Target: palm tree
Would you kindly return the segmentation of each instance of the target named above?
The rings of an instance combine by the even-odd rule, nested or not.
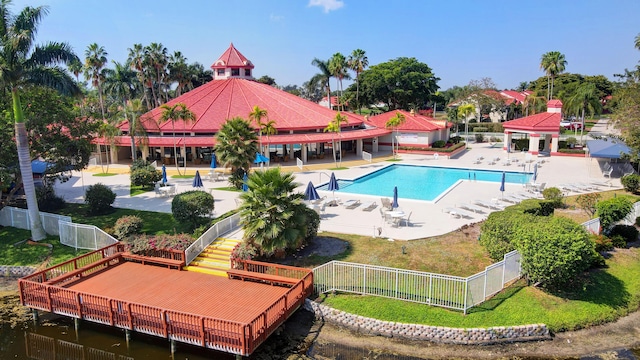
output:
[[[466,137],[465,141],[468,142],[468,126],[469,118],[468,120],[469,115],[470,115],[476,112],[475,106],[472,104],[464,104],[460,106],[457,108],[458,117],[464,119],[465,125],[465,133]]]
[[[102,71],[107,61],[106,57],[108,54],[103,47],[98,45],[97,42],[89,45],[85,51],[85,75],[88,80],[90,79],[93,87],[97,87],[103,121],[106,119],[104,105],[102,89],[103,73]]]
[[[573,96],[568,101],[567,108],[572,111],[582,112],[581,121],[581,132],[580,141],[582,144],[582,139],[584,128],[585,113],[592,115],[600,112],[602,108],[602,105],[600,101],[600,94],[594,83],[582,83],[576,90]]]
[[[83,66],[81,62],[79,61],[73,61],[67,65],[68,68],[71,73],[75,76],[77,82],[79,83],[79,77],[82,72],[83,74]]]
[[[260,144],[259,147],[259,151],[262,155],[263,153],[262,138],[262,132],[263,124],[261,120],[263,118],[268,116],[267,110],[266,109],[262,109],[256,105],[255,105],[252,110],[249,114],[249,119],[254,121],[256,124],[259,130],[259,140]]]
[[[122,101],[122,109],[124,114],[125,120],[128,120],[127,105],[128,101],[136,91],[136,74],[129,66],[113,61],[114,69],[106,69],[105,73],[106,75],[104,82],[105,91],[112,96]],[[135,143],[135,139],[133,135],[133,128],[130,129],[132,158],[134,162],[137,157],[137,153]],[[129,126],[136,125],[130,121]]]
[[[249,172],[250,167],[253,162],[258,151],[258,145],[256,133],[247,120],[239,117],[235,117],[226,121],[216,134],[216,140],[215,151],[218,156],[219,161],[226,167],[230,167],[232,174],[229,180],[236,188],[241,189],[244,174]]]
[[[117,127],[107,122],[104,122],[99,125],[98,133],[102,138],[106,139],[110,147],[115,146],[115,137],[119,135],[120,131]],[[102,161],[101,163],[102,173],[109,173],[109,166],[111,162],[110,151],[107,151],[107,163],[106,172]]]
[[[129,53],[128,57],[127,62],[130,65],[131,69],[135,70],[138,78],[143,87],[143,97],[148,109],[152,108],[149,98],[147,95],[146,88],[148,87],[148,83],[147,79],[145,75],[145,52],[144,47],[140,44],[134,44],[133,48],[129,48]]]
[[[146,49],[145,53],[150,66],[154,70],[156,78],[155,82],[159,92],[164,89],[166,101],[168,101],[168,95],[166,91],[166,87],[164,83],[164,79],[166,75],[166,67],[168,63],[167,48],[160,43],[151,43]],[[156,99],[156,104],[159,105],[162,103],[162,97],[160,93]]]
[[[368,59],[364,50],[360,49],[355,49],[351,54],[348,59],[347,63],[350,69],[356,73],[356,103],[358,108],[360,114],[359,91],[359,76],[364,70],[368,65]]]
[[[531,94],[526,96],[523,102],[523,106],[525,107],[525,116],[529,116],[529,110],[531,107],[531,116],[541,111],[544,111],[544,107],[546,106],[547,101],[544,97]]]
[[[178,162],[177,149],[175,135],[175,123],[178,119],[178,115],[177,104],[170,106],[168,104],[164,104],[159,107],[162,109],[162,113],[159,119],[159,124],[165,123],[170,120],[172,125],[173,141],[173,147],[174,151],[173,153],[175,161],[176,168],[179,175],[180,173]]]
[[[193,80],[195,76],[194,69],[187,64],[187,60],[180,51],[175,51],[169,58],[169,60],[167,68],[169,72],[168,78],[172,81],[177,82],[175,93],[175,97],[180,96],[185,91],[193,89]]]
[[[20,96],[20,92],[23,87],[29,85],[42,85],[53,88],[62,93],[77,95],[81,92],[77,84],[69,74],[56,64],[69,64],[74,61],[80,61],[67,43],[50,42],[39,46],[34,46],[34,42],[40,20],[49,12],[47,7],[26,7],[19,13],[15,15],[10,12],[11,0],[2,0],[0,4],[0,64],[0,83],[11,92],[15,125],[15,134],[20,170],[27,203],[32,239],[38,241],[45,238],[46,234],[41,222],[34,185],[28,137]]]
[[[261,126],[261,135],[266,135],[267,139],[268,144],[269,142],[269,137],[270,135],[274,135],[278,133],[277,129],[275,126],[276,122],[273,120],[269,120],[267,121],[262,123]]]
[[[530,86],[529,82],[525,81],[521,82],[520,82],[517,88],[517,90],[521,92],[526,91],[529,87]]]
[[[392,128],[396,133],[395,137],[397,138],[398,136],[398,127],[402,125],[406,120],[405,116],[401,113],[396,111],[396,115],[388,120],[385,124],[386,129],[387,128]],[[392,136],[392,152],[394,156],[394,159],[398,158],[397,157],[397,151],[394,147],[394,136]],[[399,149],[399,142],[398,140],[397,145],[398,151]]]
[[[564,54],[557,51],[552,51],[546,53],[542,55],[540,66],[551,80],[551,86],[549,90],[548,100],[551,100],[553,96],[553,92],[554,80],[556,76],[564,71],[566,67],[567,63]]]
[[[328,106],[330,110],[332,108],[331,104],[331,100],[330,79],[332,77],[332,73],[329,68],[329,62],[321,60],[315,57],[311,64],[315,66],[321,71],[317,74],[311,78],[310,83],[318,84],[319,83],[323,85],[326,89],[327,93]]]
[[[136,146],[136,137],[142,137],[142,141],[146,142],[147,135],[146,130],[143,125],[140,118],[142,114],[147,110],[143,105],[141,99],[133,99],[128,101],[127,102],[123,110],[129,123],[129,135],[131,140],[132,148],[133,159],[136,159],[137,155]]]
[[[640,34],[639,34],[635,37],[634,44],[634,45],[636,49],[640,50]]]
[[[281,173],[279,167],[263,171],[257,171],[251,174],[248,179],[248,192],[241,194],[242,203],[240,210],[244,233],[244,241],[258,245],[263,255],[268,256],[289,249],[294,249],[301,245],[307,233],[307,228],[310,221],[303,200],[303,194],[293,192],[298,185],[294,181],[293,173]]]
[[[342,123],[347,123],[348,121],[346,116],[342,116],[340,112],[338,112],[333,120],[332,119],[324,130],[326,132],[338,133],[338,137],[340,138],[341,126]],[[335,138],[332,137],[332,145],[334,162],[337,169],[339,167],[337,161],[338,157],[336,154],[336,145]],[[341,142],[339,139],[338,143],[338,147],[337,152],[339,153],[340,165],[341,166],[342,155],[341,150]]]
[[[347,72],[347,63],[346,59],[344,55],[338,52],[331,57],[329,61],[329,69],[337,81],[337,86],[339,93],[338,102],[339,100],[339,109],[344,110],[342,95],[342,80],[350,78]]]
[[[186,175],[186,127],[187,123],[195,122],[197,119],[195,114],[191,110],[187,108],[186,104],[182,103],[178,103],[174,106],[176,106],[176,113],[177,119],[182,120],[183,126],[183,136],[181,140],[183,145],[183,157],[184,155],[183,164]]]

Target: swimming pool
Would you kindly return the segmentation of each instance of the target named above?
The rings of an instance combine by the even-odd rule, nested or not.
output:
[[[353,180],[339,180],[340,189],[336,192],[390,197],[393,192],[394,185],[398,187],[398,195],[402,198],[430,201],[436,201],[461,180],[469,180],[493,182],[498,186],[501,181],[503,171],[481,170],[475,169],[451,168],[411,165],[394,164],[386,167]],[[529,182],[532,173],[514,172],[505,171],[505,183],[523,184]],[[327,190],[328,183],[317,188],[319,190]]]

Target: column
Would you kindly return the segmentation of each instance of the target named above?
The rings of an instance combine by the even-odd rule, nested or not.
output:
[[[111,163],[117,163],[118,161],[118,148],[119,147],[110,145],[109,148],[111,156]]]
[[[552,134],[551,149],[551,153],[553,153],[558,152],[558,148],[559,134]]]
[[[549,134],[545,134],[544,137],[544,144],[543,151],[545,152],[549,152],[550,150],[551,135]]]
[[[379,138],[378,137],[374,137],[372,140],[372,151],[373,153],[377,153],[379,150],[378,151],[378,146]]]
[[[503,150],[507,151],[507,146],[511,145],[512,139],[512,133],[509,131],[505,131],[504,134],[504,141]]]
[[[529,148],[529,152],[533,155],[537,155],[539,154],[539,150],[540,134],[532,134],[530,135]]]
[[[308,150],[307,144],[301,144],[301,160],[306,164],[308,160],[307,156]]]
[[[359,158],[360,157],[362,156],[363,148],[363,139],[357,139],[356,142],[356,154]]]

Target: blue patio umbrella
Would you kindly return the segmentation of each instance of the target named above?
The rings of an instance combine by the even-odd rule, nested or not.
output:
[[[243,179],[242,190],[243,192],[247,192],[248,190],[248,186],[247,181],[248,183],[248,177],[247,173],[245,173]]]
[[[216,157],[215,153],[212,153],[211,156],[211,163],[210,167],[211,169],[215,169],[217,166],[216,161]]]
[[[311,181],[310,181],[305,191],[304,196],[305,200],[307,200],[311,201],[320,199],[320,197],[316,190],[316,189]]]
[[[333,192],[333,196],[335,200],[335,191],[339,190],[339,185],[334,173],[332,173],[328,184],[328,190]]]
[[[265,163],[269,161],[270,160],[260,153],[257,153],[256,155],[256,159],[254,160],[254,164],[258,164]]]
[[[164,164],[162,166],[162,183],[165,184],[168,182],[167,179],[167,177],[166,168]]]
[[[397,186],[395,186],[393,192],[393,196],[392,209],[398,208],[399,207],[398,202],[398,191]]]
[[[504,171],[502,174],[500,190],[502,194],[502,196],[504,196],[505,186],[505,180],[506,174]]]
[[[197,170],[194,178],[192,186],[195,188],[205,187],[204,186],[199,171]]]
[[[538,164],[536,164],[538,163],[534,164],[533,176],[532,178],[534,183],[536,182],[538,173]]]

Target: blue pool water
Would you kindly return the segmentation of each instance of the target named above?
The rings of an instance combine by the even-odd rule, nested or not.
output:
[[[433,201],[448,190],[460,180],[471,180],[496,183],[496,192],[499,188],[503,171],[497,171],[470,169],[421,166],[394,164],[351,181],[347,180],[339,180],[340,189],[336,192],[392,197],[394,185],[398,187],[398,197],[419,200]],[[533,174],[518,172],[505,172],[505,182],[510,183],[523,184],[528,182]],[[328,184],[318,187],[318,190],[327,190]]]

